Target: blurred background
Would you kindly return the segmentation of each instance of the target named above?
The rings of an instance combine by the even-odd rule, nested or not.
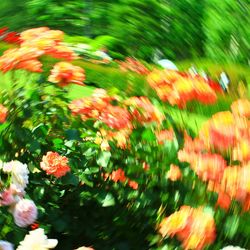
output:
[[[31,27],[48,26],[53,29],[60,29],[69,35],[68,41],[86,43],[98,48],[102,47],[106,49],[113,58],[121,59],[125,56],[133,56],[151,63],[163,58],[178,61],[189,60],[194,62],[197,58],[213,62],[242,64],[249,66],[250,36],[250,25],[249,8],[250,0],[100,0],[5,0],[1,3],[0,14],[0,23],[14,31],[21,31]]]

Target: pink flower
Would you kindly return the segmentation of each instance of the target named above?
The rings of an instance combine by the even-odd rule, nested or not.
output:
[[[11,189],[13,188],[7,188],[9,189],[5,189],[0,195],[0,205],[4,206],[8,206],[11,205],[17,201],[15,197],[15,190]]]
[[[43,155],[42,161],[40,164],[41,168],[49,175],[53,175],[57,178],[59,178],[65,175],[66,175],[66,173],[70,171],[70,167],[66,164],[68,164],[68,160],[67,157],[63,156],[60,156],[58,153],[49,151],[44,157]]]
[[[24,199],[23,199],[19,201],[15,206],[13,213],[15,224],[20,227],[26,227],[32,224],[37,218],[38,213],[37,208],[35,204],[32,200]]]
[[[14,250],[13,246],[10,242],[6,241],[4,241],[0,240],[0,249],[3,250]]]

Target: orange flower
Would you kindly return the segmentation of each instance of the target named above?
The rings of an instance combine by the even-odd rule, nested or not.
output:
[[[192,208],[184,205],[181,209],[163,220],[160,225],[159,232],[164,237],[168,236],[173,237],[175,234],[179,240],[182,241],[183,248],[186,250],[192,249],[195,250],[201,250],[206,246],[212,243],[215,239],[215,223],[212,215],[204,211],[203,208]]]
[[[193,77],[190,75],[171,70],[155,70],[151,73],[150,73],[147,79],[150,85],[156,92],[162,101],[168,101],[172,105],[177,105],[181,108],[185,107],[187,101],[193,100],[197,100],[203,103],[209,104],[215,102],[217,98],[214,90],[210,86],[203,78]]]
[[[170,169],[167,173],[167,178],[171,180],[172,181],[177,181],[177,180],[181,179],[182,175],[181,171],[180,170],[179,166],[177,166],[173,164],[170,165]]]
[[[243,116],[249,118],[250,118],[250,101],[246,99],[240,99],[232,103],[231,108],[232,111],[234,115],[239,116]]]
[[[191,163],[191,167],[196,173],[203,181],[213,180],[216,181],[220,181],[222,178],[224,171],[226,167],[226,162],[222,156],[218,154],[213,154],[207,153],[209,154],[197,154],[196,156]]]
[[[6,120],[8,109],[1,104],[0,105],[0,123],[4,123]]]
[[[137,190],[139,185],[138,184],[136,181],[129,180],[128,183],[128,184],[132,189]]]
[[[49,175],[52,175],[56,177],[57,178],[59,178],[65,175],[66,175],[66,173],[70,171],[70,167],[66,164],[68,164],[68,159],[64,156],[60,156],[57,152],[53,152],[49,151],[44,157],[43,155],[42,161],[40,164],[41,168]]]
[[[100,116],[100,120],[110,127],[110,128],[120,130],[118,129],[130,128],[131,126],[131,117],[128,111],[125,109],[118,106],[114,106],[110,105],[105,108]]]
[[[120,168],[117,170],[113,171],[109,177],[111,177],[109,178],[115,182],[119,182],[117,181],[124,182],[127,180],[127,179],[125,175],[125,172]]]
[[[226,210],[226,212],[229,208],[231,203],[231,199],[229,195],[225,194],[227,193],[220,192],[218,195],[218,199],[216,205],[217,206],[218,206]]]
[[[0,70],[5,73],[6,72],[13,69],[26,69],[33,72],[42,72],[42,64],[36,59],[44,53],[34,48],[30,48],[24,47],[22,48],[18,48],[6,50],[2,56],[0,58]]]
[[[142,75],[147,75],[149,72],[149,70],[140,62],[139,61],[132,58],[127,57],[125,61],[120,63],[120,69],[123,71],[132,71]]]
[[[82,86],[85,84],[81,83],[85,80],[85,76],[84,71],[81,67],[72,65],[71,63],[65,62],[59,62],[57,63],[56,63],[51,71],[51,75],[49,76],[48,81],[55,83],[62,87],[63,87],[71,83],[77,84]]]

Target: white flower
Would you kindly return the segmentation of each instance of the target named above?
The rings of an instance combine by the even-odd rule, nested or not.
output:
[[[24,240],[21,242],[16,250],[46,250],[55,248],[58,243],[59,242],[55,239],[48,239],[46,235],[44,234],[44,230],[40,228],[29,232],[29,234],[25,236]]]
[[[14,250],[13,245],[10,243],[9,242],[0,240],[0,249],[3,250]]]
[[[27,164],[24,164],[18,161],[9,161],[11,162],[4,163],[3,166],[3,171],[7,173],[11,173],[11,183],[13,187],[14,187],[21,192],[24,192],[24,190],[26,187],[28,183],[28,177],[29,171],[27,167]]]
[[[247,250],[242,248],[241,248],[237,246],[227,246],[221,249],[222,250]]]
[[[20,227],[25,227],[31,225],[37,218],[37,214],[38,214],[36,205],[35,204],[32,200],[24,199],[22,199],[15,205],[13,213],[15,224]]]

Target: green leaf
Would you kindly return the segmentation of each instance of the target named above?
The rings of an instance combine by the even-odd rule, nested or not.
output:
[[[239,218],[235,215],[228,217],[227,219],[224,227],[225,233],[228,237],[230,239],[232,239],[236,233],[239,226]]]
[[[106,194],[105,198],[101,201],[103,207],[105,207],[114,206],[115,204],[115,200],[112,194],[111,193],[107,193],[109,194]]]
[[[97,160],[97,164],[102,167],[107,167],[108,164],[111,156],[111,153],[108,151],[105,151],[101,152]]]

